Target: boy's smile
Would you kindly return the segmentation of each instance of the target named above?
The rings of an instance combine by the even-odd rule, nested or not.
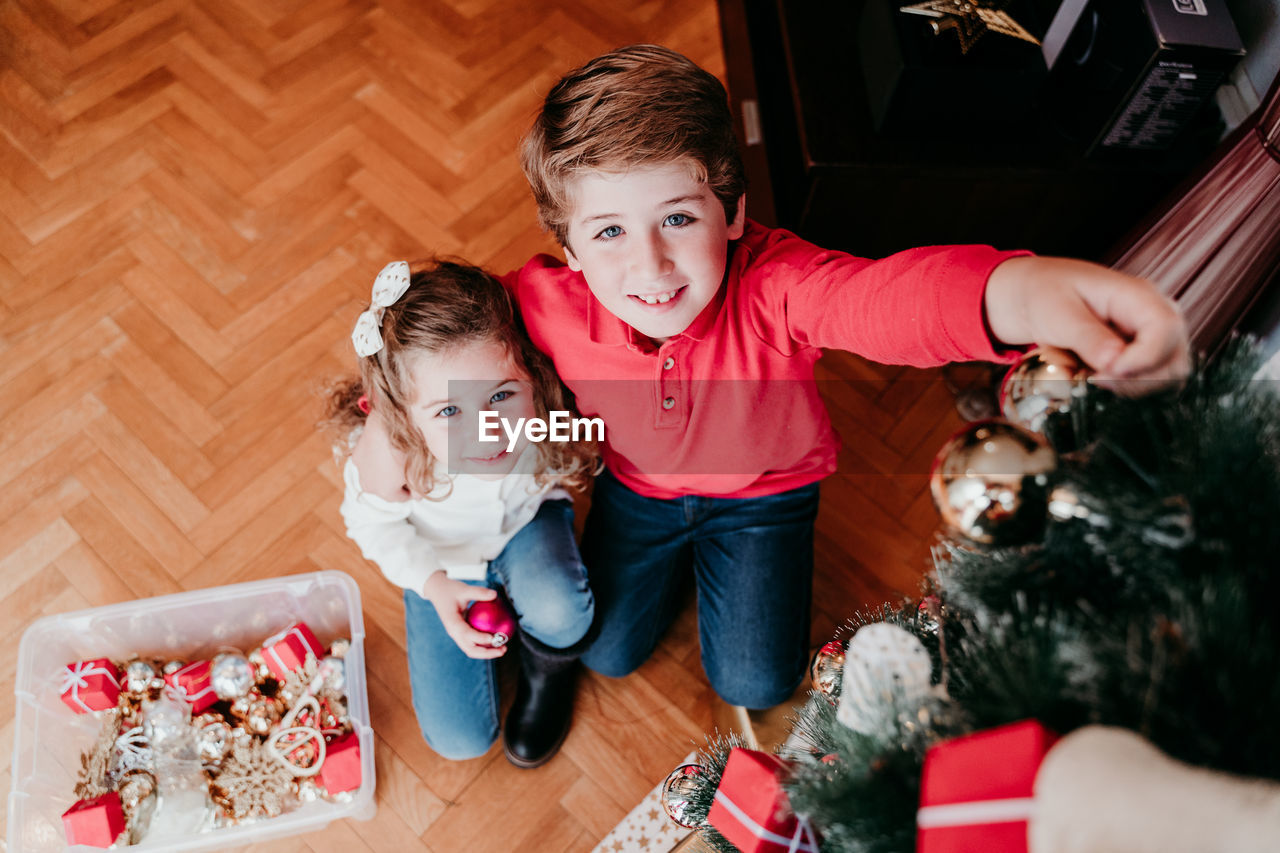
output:
[[[588,171],[569,181],[573,209],[568,223],[566,254],[569,268],[582,272],[591,291],[606,309],[644,335],[660,343],[684,331],[715,296],[723,280],[729,241],[742,236],[744,223],[742,199],[733,222],[728,224],[720,201],[706,184],[696,179],[689,163],[678,162],[635,167],[620,172]]]

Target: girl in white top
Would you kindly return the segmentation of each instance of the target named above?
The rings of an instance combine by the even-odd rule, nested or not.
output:
[[[413,703],[425,739],[442,756],[458,759],[484,755],[498,736],[498,701],[493,662],[508,648],[467,623],[463,615],[471,602],[495,599],[503,587],[518,618],[521,666],[516,698],[503,731],[504,751],[518,767],[538,766],[552,756],[568,731],[576,659],[587,646],[595,605],[574,539],[572,505],[563,486],[582,488],[598,463],[594,446],[582,443],[520,440],[508,451],[506,435],[498,443],[480,441],[479,412],[492,411],[510,423],[572,408],[548,358],[528,341],[511,299],[499,282],[478,268],[452,261],[435,261],[411,273],[407,262],[389,263],[375,281],[371,308],[360,315],[352,336],[361,373],[331,392],[327,424],[337,429],[350,453],[344,465],[345,494],[341,509],[349,535],[391,582],[403,588]]]

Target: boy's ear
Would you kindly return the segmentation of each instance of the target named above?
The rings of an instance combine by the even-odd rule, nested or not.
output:
[[[733,240],[741,238],[745,229],[745,193],[737,199],[736,212],[733,221],[729,223],[728,230],[728,239]]]
[[[564,248],[567,264],[572,271],[577,272],[582,272],[582,266],[570,248],[566,245],[562,248]]]

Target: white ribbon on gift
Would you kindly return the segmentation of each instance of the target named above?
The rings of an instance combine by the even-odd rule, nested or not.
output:
[[[194,694],[190,693],[185,685],[168,681],[164,692],[172,699],[185,702],[194,707],[197,701],[210,694],[215,692],[209,677],[205,687]],[[208,661],[198,661],[173,672],[169,677],[177,681],[177,677],[185,673],[189,670],[198,667],[202,664],[208,665]]]
[[[277,645],[291,635],[296,635],[304,650],[311,653],[318,661],[322,656],[323,647],[318,645],[314,648],[296,624],[290,628],[280,632],[268,638],[263,644],[263,656],[270,655],[281,671],[286,673],[291,672],[293,668],[284,662],[276,650]]]
[[[380,333],[380,329],[385,309],[393,304],[407,291],[410,281],[409,263],[402,261],[388,263],[377,275],[372,290],[370,307],[359,316],[352,333],[352,341],[358,356],[365,357],[374,355],[383,348],[383,341]]]
[[[726,808],[735,819],[751,832],[754,837],[777,844],[788,844],[788,853],[819,853],[819,847],[810,822],[806,817],[797,815],[797,825],[792,837],[788,838],[772,831],[757,822],[722,792],[717,790],[713,799]]]
[[[87,705],[79,696],[79,689],[89,687],[87,677],[95,675],[106,675],[118,689],[119,681],[115,672],[108,668],[85,661],[67,665],[64,670],[60,693],[65,694],[70,690],[72,699],[78,703],[88,714],[96,710]]]
[[[974,801],[924,806],[917,811],[917,826],[921,829],[967,826],[1028,821],[1033,815],[1035,800],[1031,798],[1009,798],[1005,799]]]

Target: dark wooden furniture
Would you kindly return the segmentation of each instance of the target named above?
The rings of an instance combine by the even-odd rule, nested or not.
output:
[[[1261,107],[1217,149],[1196,174],[1151,213],[1147,220],[1119,244],[1112,267],[1153,280],[1183,308],[1194,349],[1215,353],[1248,316],[1251,309],[1268,297],[1274,302],[1274,287],[1280,279],[1280,80],[1275,81]]]
[[[858,46],[864,0],[827,3],[804,0],[721,0],[722,28],[732,102],[740,119],[749,172],[748,212],[754,219],[788,228],[822,245],[875,257],[920,244],[976,242],[1098,260],[1182,179],[1210,149],[1217,133],[1210,120],[1188,134],[1175,154],[1121,165],[1085,158],[1081,141],[1068,139],[1055,125],[1051,103],[1030,102],[1000,128],[949,130],[948,111],[959,120],[961,106],[943,99],[929,105],[943,119],[940,130],[929,137],[890,138],[874,130]]]

